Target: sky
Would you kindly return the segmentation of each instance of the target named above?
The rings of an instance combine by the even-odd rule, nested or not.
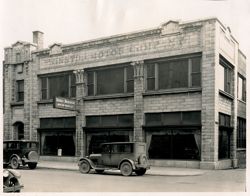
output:
[[[233,35],[239,43],[241,49],[248,59],[250,59],[250,21],[250,0],[0,0],[0,62],[3,62],[4,48],[10,46],[18,40],[32,42],[32,31],[38,30],[44,32],[44,47],[48,47],[54,43],[68,44],[78,42],[114,35],[158,27],[169,20],[177,20],[186,21],[195,20],[213,17],[217,17],[225,26],[229,26]],[[2,66],[0,66],[0,77],[2,77]],[[2,85],[0,85],[0,92],[2,92]]]

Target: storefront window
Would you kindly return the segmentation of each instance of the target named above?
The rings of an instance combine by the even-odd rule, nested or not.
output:
[[[41,118],[40,121],[40,137],[41,153],[42,155],[65,156],[75,156],[75,130],[76,126],[75,117],[62,117],[60,118]]]
[[[201,111],[188,111],[186,112],[177,112],[155,113],[149,113],[145,114],[146,125],[145,126],[148,149],[149,159],[183,159],[200,160],[200,154],[201,138],[200,134],[201,120]]]
[[[237,121],[237,148],[246,148],[246,119],[240,118],[238,116]]]
[[[181,130],[176,130],[172,129],[174,130],[166,130],[164,135],[160,134],[155,134],[157,133],[152,134],[151,139],[148,151],[150,160],[151,159],[188,159],[199,160],[200,158],[200,136],[199,131]]]
[[[42,144],[41,142],[42,150],[42,155],[50,155],[57,156],[58,154],[58,150],[61,149],[61,156],[75,156],[75,147],[74,136],[72,132],[70,133],[62,133],[59,131],[53,133],[49,133],[43,132],[42,135]]]
[[[223,159],[230,158],[230,140],[232,129],[231,124],[231,120],[230,116],[222,113],[219,113],[219,154],[219,159]]]

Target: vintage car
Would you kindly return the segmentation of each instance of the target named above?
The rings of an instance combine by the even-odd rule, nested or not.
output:
[[[123,176],[130,176],[134,171],[138,175],[145,175],[146,170],[150,168],[148,160],[146,154],[146,143],[138,142],[114,142],[110,143],[105,143],[101,144],[102,153],[98,154],[89,154],[91,155],[80,159],[78,165],[81,173],[89,173],[91,169],[94,169],[97,173],[101,173],[105,170],[112,169],[119,169]]]
[[[37,165],[39,159],[38,150],[38,142],[36,141],[22,140],[9,140],[3,142],[3,166],[6,167],[10,165],[12,169],[17,169],[21,165],[25,166],[27,164],[30,169],[35,169]]]
[[[21,188],[23,188],[23,186],[20,182],[21,175],[20,174],[18,171],[10,169],[4,169],[3,172],[3,192],[21,192]]]

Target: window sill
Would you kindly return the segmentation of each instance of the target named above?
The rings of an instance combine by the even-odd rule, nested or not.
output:
[[[134,93],[128,93],[124,94],[119,94],[105,95],[91,96],[87,96],[83,98],[85,101],[92,100],[109,99],[120,98],[124,98],[133,97],[134,95]]]
[[[234,99],[234,96],[229,93],[225,92],[226,91],[219,90],[219,94],[223,96],[232,100]]]
[[[246,151],[246,148],[237,148],[237,151]]]
[[[238,99],[238,101],[244,104],[246,104],[246,101],[244,101],[240,99]]]
[[[175,94],[184,93],[201,92],[202,90],[202,88],[198,87],[200,88],[188,88],[176,89],[164,90],[148,91],[144,93],[143,92],[143,96],[157,95],[166,94]]]
[[[39,104],[48,104],[53,103],[53,99],[49,99],[47,100],[43,100],[36,102]]]
[[[10,105],[13,106],[23,106],[24,104],[24,102],[22,101],[18,102],[11,102]]]

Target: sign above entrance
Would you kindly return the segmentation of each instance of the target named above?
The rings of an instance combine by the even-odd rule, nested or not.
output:
[[[70,99],[59,97],[54,97],[53,107],[55,108],[67,110],[71,110],[75,111],[76,109],[76,101],[72,99]]]

